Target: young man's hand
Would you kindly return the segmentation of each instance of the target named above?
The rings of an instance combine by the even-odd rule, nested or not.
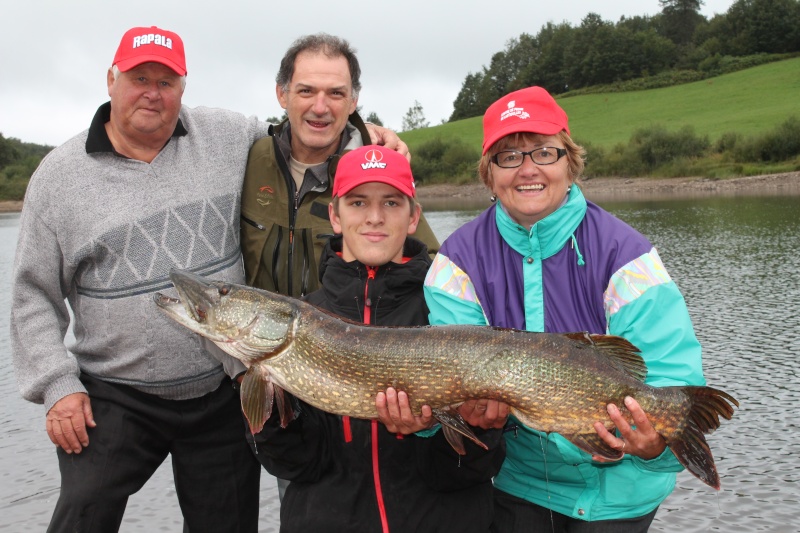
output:
[[[431,427],[435,421],[432,416],[431,408],[427,405],[422,406],[420,415],[415,415],[410,406],[408,396],[404,391],[397,391],[390,386],[386,391],[377,394],[375,403],[378,414],[379,421],[383,423],[390,432],[408,435]]]

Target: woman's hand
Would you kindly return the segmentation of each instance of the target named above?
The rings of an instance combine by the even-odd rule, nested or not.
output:
[[[608,404],[607,409],[609,416],[619,432],[619,437],[608,431],[601,422],[595,422],[594,427],[598,435],[612,448],[627,454],[634,455],[646,460],[654,459],[663,453],[666,447],[666,442],[663,437],[654,430],[646,414],[636,400],[629,396],[624,399],[625,406],[630,413],[636,429],[631,426],[615,404]],[[593,460],[600,462],[613,462],[613,460],[593,455]]]

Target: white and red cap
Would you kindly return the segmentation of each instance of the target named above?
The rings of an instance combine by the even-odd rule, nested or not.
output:
[[[175,71],[178,75],[183,76],[187,74],[183,41],[176,33],[153,26],[151,27],[136,27],[129,30],[123,36],[114,58],[112,65],[116,65],[121,72],[125,72],[143,63],[150,62],[160,63]]]
[[[377,145],[367,145],[346,153],[339,160],[335,174],[332,195],[342,197],[356,187],[365,183],[376,182],[387,184],[394,187],[404,194],[410,197],[415,197],[415,185],[409,162],[404,156],[393,150]]]
[[[483,156],[500,139],[511,134],[525,132],[546,135],[554,135],[563,130],[569,134],[568,119],[566,112],[559,106],[551,95],[542,87],[534,86],[510,93],[490,105],[485,114],[483,120],[484,139],[483,144]]]

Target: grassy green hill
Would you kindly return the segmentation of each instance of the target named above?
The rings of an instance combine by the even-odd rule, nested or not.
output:
[[[800,58],[793,58],[693,83],[664,88],[631,92],[595,94],[561,98],[559,102],[570,117],[570,129],[577,142],[608,148],[620,143],[627,143],[634,131],[650,125],[660,124],[672,132],[690,124],[698,136],[708,136],[712,143],[725,133],[734,132],[747,136],[762,133],[774,128],[789,116],[800,114]],[[482,116],[437,126],[401,133],[400,136],[412,149],[435,137],[459,137],[470,146],[480,148],[482,141]]]

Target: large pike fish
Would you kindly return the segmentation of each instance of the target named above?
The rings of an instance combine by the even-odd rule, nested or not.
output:
[[[736,400],[727,393],[708,387],[687,386],[654,388],[645,384],[646,367],[636,348],[620,337],[579,333],[553,334],[474,326],[374,327],[343,320],[299,300],[235,284],[211,281],[183,270],[170,272],[180,300],[157,293],[154,300],[170,318],[210,340],[248,367],[241,388],[242,407],[253,433],[259,432],[271,413],[274,398],[285,427],[292,415],[284,390],[318,408],[331,413],[369,419],[377,418],[375,395],[390,386],[407,393],[412,407],[418,414],[422,405],[430,405],[448,439],[458,453],[464,453],[462,434],[482,445],[453,408],[468,399],[494,399],[510,404],[512,412],[524,425],[546,432],[557,432],[588,453],[612,459],[623,456],[597,436],[592,424],[598,420],[613,428],[605,407],[612,402],[628,415],[623,400],[627,396],[635,397],[681,463],[693,474],[713,488],[719,489],[719,477],[704,435],[719,427],[721,416],[730,420]]]

